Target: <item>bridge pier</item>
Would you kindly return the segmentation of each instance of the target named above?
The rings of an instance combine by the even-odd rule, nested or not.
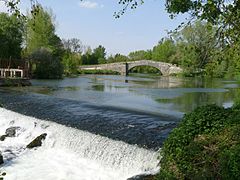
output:
[[[128,76],[128,72],[125,71],[120,73],[122,74],[120,75],[124,76]]]
[[[128,63],[125,63],[125,72],[123,74],[124,76],[128,76],[129,72],[129,67]]]

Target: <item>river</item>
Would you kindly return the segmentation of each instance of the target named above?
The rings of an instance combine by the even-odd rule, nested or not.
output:
[[[158,162],[157,158],[159,149],[162,145],[169,132],[177,125],[185,113],[190,112],[198,106],[215,103],[221,106],[228,107],[233,105],[233,101],[239,94],[239,88],[240,84],[236,81],[216,79],[164,77],[151,75],[137,74],[133,74],[129,77],[110,75],[85,75],[75,78],[66,78],[62,80],[32,80],[33,87],[3,88],[0,89],[0,100],[9,111],[2,110],[2,119],[5,119],[0,130],[2,134],[12,121],[25,129],[29,129],[32,123],[42,124],[36,129],[31,129],[30,132],[47,132],[53,135],[46,139],[46,144],[42,147],[45,151],[37,151],[39,157],[48,157],[55,154],[56,158],[51,161],[54,167],[61,170],[63,179],[125,179],[134,175],[156,171]],[[19,137],[23,143],[17,145],[16,158],[9,158],[10,154],[6,153],[6,159],[9,159],[10,165],[6,166],[5,171],[19,174],[26,179],[26,173],[24,176],[21,170],[16,171],[18,164],[36,166],[32,165],[37,162],[29,160],[33,156],[32,152],[26,153],[20,153],[24,144],[29,138],[29,134],[22,133]],[[53,172],[49,171],[48,166],[40,160],[40,167],[32,170],[53,178],[45,178],[48,179],[62,179],[53,175],[55,170]],[[63,160],[61,154],[68,154],[63,156],[68,158],[73,165],[64,166],[64,164],[60,166],[57,162]],[[9,146],[13,146],[18,140],[6,142],[9,145],[0,144],[0,150],[4,152]],[[70,169],[77,166],[82,166],[80,174],[76,174],[77,169]],[[5,176],[11,179],[19,179],[19,176]],[[99,176],[91,175],[92,170],[98,172]],[[77,157],[82,160],[80,162],[76,161]],[[31,118],[26,122],[23,120],[28,118]],[[115,169],[109,171],[108,167]],[[66,173],[67,170],[71,172]]]

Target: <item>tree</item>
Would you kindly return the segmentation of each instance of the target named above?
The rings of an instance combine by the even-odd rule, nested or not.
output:
[[[21,49],[23,38],[23,24],[16,16],[5,14],[7,13],[0,13],[0,50],[1,48],[0,55],[0,59],[9,59],[13,58],[17,59],[21,57],[21,53],[22,47]]]
[[[78,66],[82,64],[81,54],[82,54],[84,47],[79,39],[75,38],[70,38],[72,39],[63,39],[62,41],[63,45],[65,52],[64,50],[63,61],[64,71],[65,75],[70,75],[79,73],[78,72]]]
[[[33,59],[35,64],[36,64],[36,69],[34,73],[34,75],[36,78],[45,79],[58,79],[62,78],[62,76],[63,68],[61,63],[59,57],[53,55],[51,51],[51,50],[44,48],[40,48],[36,50],[31,54],[31,59]]]
[[[103,46],[99,45],[98,47],[93,50],[93,51],[92,53],[91,49],[88,49],[86,53],[82,56],[82,63],[87,65],[91,65],[95,64],[104,63],[106,62],[106,57],[105,59],[106,55],[105,48]]]
[[[39,7],[39,11],[33,16],[30,14],[28,17],[27,21],[26,44],[27,54],[30,54],[36,50],[43,47],[46,48],[50,49],[53,51],[61,45],[61,41],[59,37],[55,34],[55,26],[53,22],[53,16],[51,11],[44,10],[42,7]]]
[[[226,76],[228,77],[240,79],[240,41],[236,43],[235,42],[232,46],[228,46],[223,52],[224,56],[223,57],[223,63],[224,61],[227,67],[226,70]]]
[[[181,62],[182,66],[190,72],[196,72],[205,69],[206,65],[214,60],[214,56],[216,53],[216,51],[220,51],[221,47],[215,35],[216,29],[210,23],[200,22],[202,21],[198,21],[193,24],[194,25],[188,26],[186,27],[179,32],[175,33],[173,37],[176,43],[177,47],[177,52],[179,52],[180,56],[174,58],[179,58],[178,62]]]
[[[84,48],[84,46],[82,44],[81,40],[76,38],[73,38],[69,39],[63,39],[62,42],[65,50],[66,50],[73,53],[77,53],[81,54],[83,52]]]
[[[232,32],[237,32],[235,33],[239,34],[240,26],[240,9],[239,11],[240,6],[240,2],[237,0],[210,0],[206,1],[188,0],[181,1],[177,0],[167,0],[166,3],[166,7],[168,12],[174,14],[184,13],[187,12],[191,13],[191,16],[202,20],[206,20],[212,24],[220,26],[224,31],[225,29],[225,35],[231,38],[235,38]]]
[[[108,63],[122,62],[126,62],[130,60],[129,59],[127,56],[119,54],[114,55],[116,56],[110,56],[107,60]]]
[[[77,74],[78,72],[78,68],[80,64],[81,66],[82,62],[81,55],[76,53],[71,53],[66,51],[63,56],[62,61],[62,63],[64,67],[64,74],[67,75]]]
[[[147,59],[148,60],[152,59],[152,52],[151,50],[143,51],[145,50],[142,50],[138,51],[130,52],[129,55],[128,55],[131,60],[143,60]]]
[[[93,63],[99,64],[99,61],[103,62],[103,60],[104,60],[106,55],[106,51],[105,47],[104,47],[100,45],[98,47],[93,50],[93,55],[92,53],[94,61]]]
[[[163,40],[159,41],[158,45],[153,48],[152,53],[152,59],[157,61],[170,62],[170,58],[175,52],[176,47],[175,46],[174,42],[170,39],[161,39]]]
[[[86,53],[82,55],[82,64],[85,65],[91,65],[92,61],[92,56],[93,58],[92,53],[91,51],[87,51]]]
[[[36,56],[32,54],[38,53],[36,54],[42,54],[40,53],[46,54],[50,53],[52,57],[47,59],[51,59],[51,63],[46,63],[44,59],[41,61],[40,57],[46,57],[44,56],[39,55],[37,61],[36,72],[40,72],[41,76],[36,76],[39,78],[60,78],[59,72],[63,72],[62,66],[61,63],[61,59],[63,55],[63,46],[61,42],[61,40],[55,33],[55,26],[53,22],[53,16],[51,12],[51,11],[44,10],[41,6],[40,7],[39,5],[38,10],[34,16],[30,14],[28,17],[27,21],[26,34],[26,55],[32,58],[35,58]],[[35,63],[36,61],[37,60],[33,59],[32,63]],[[43,73],[44,69],[41,67],[45,67],[45,73]],[[54,73],[57,72],[57,74],[55,75],[50,73]],[[51,68],[59,68],[58,70]],[[44,51],[42,50],[45,49]],[[40,68],[42,69],[37,69]],[[47,75],[49,76],[44,76]]]

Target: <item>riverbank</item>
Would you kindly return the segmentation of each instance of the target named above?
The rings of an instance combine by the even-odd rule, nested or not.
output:
[[[29,79],[25,79],[11,78],[0,78],[0,87],[8,87],[23,86],[31,86],[31,83]]]
[[[28,180],[32,179],[39,180],[43,178],[47,180],[58,179],[66,179],[79,180],[84,179],[93,180],[97,179],[104,180],[124,180],[138,174],[156,172],[158,161],[157,159],[158,153],[144,149],[119,141],[114,141],[108,138],[98,135],[68,127],[51,122],[41,120],[23,115],[1,108],[0,109],[0,135],[3,135],[8,127],[18,127],[14,137],[7,137],[4,141],[0,141],[0,151],[2,152],[4,163],[1,167],[1,174],[4,173],[4,180],[11,180],[15,179],[22,180]],[[27,150],[26,145],[39,135],[45,133],[47,134],[46,138],[43,142],[41,147]]]
[[[121,74],[115,71],[109,70],[80,70],[79,69],[78,74],[82,75],[83,74],[89,74],[104,75],[119,75]]]

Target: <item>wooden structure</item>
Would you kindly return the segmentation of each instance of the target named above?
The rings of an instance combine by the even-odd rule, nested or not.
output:
[[[24,78],[24,70],[20,69],[6,69],[0,68],[0,78]]]
[[[4,79],[6,78],[29,79],[29,62],[24,60],[1,60],[0,63],[0,78]]]

